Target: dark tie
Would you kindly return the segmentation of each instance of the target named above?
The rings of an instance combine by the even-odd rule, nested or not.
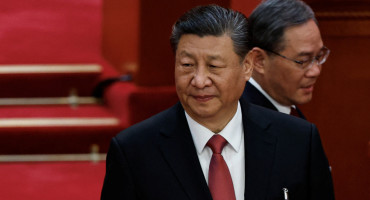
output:
[[[212,195],[213,200],[234,200],[236,199],[233,185],[231,176],[228,168],[226,163],[221,154],[222,150],[227,143],[227,142],[221,135],[215,135],[208,141],[207,145],[212,149],[213,153],[210,164],[209,168],[209,172],[208,183],[210,191]]]
[[[300,116],[297,110],[293,107],[291,107],[290,115],[297,117],[301,117]]]

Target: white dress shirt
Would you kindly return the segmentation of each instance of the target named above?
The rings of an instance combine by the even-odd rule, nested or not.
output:
[[[238,200],[244,200],[245,180],[245,156],[244,133],[242,120],[242,116],[240,104],[238,101],[238,107],[236,112],[234,116],[231,120],[222,131],[217,134],[222,135],[229,143],[223,148],[222,155],[230,171],[231,176],[234,187],[236,198]],[[208,174],[210,162],[213,153],[211,149],[206,144],[211,137],[215,134],[210,130],[202,125],[198,123],[194,120],[185,112],[194,143],[197,151],[199,160],[206,180],[208,185]]]
[[[290,114],[291,111],[291,107],[295,108],[295,105],[287,106],[283,105],[279,103],[275,100],[263,90],[261,86],[251,77],[249,80],[249,83],[253,85],[258,90],[276,107],[278,111],[286,114]]]

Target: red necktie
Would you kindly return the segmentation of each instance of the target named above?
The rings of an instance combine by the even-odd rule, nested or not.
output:
[[[221,135],[215,135],[208,141],[207,145],[212,149],[213,153],[210,164],[209,168],[209,172],[208,183],[210,191],[212,195],[213,200],[234,200],[236,199],[233,185],[231,176],[228,168],[226,163],[221,154],[223,147],[228,143]]]
[[[297,110],[293,107],[291,107],[290,115],[297,117],[301,117],[300,116]]]

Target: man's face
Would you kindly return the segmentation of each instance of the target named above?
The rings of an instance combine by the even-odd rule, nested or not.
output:
[[[320,74],[322,66],[315,63],[313,67],[307,70],[301,69],[299,64],[276,55],[271,54],[266,61],[265,72],[263,78],[265,83],[264,88],[269,95],[281,104],[286,105],[301,104],[309,102],[311,100],[315,82]],[[318,55],[320,51],[323,47],[323,43],[321,37],[320,32],[316,24],[312,19],[304,24],[292,27],[285,30],[283,43],[285,47],[283,50],[277,53],[298,61],[304,61]]]
[[[176,87],[179,98],[186,112],[195,120],[200,123],[212,120],[221,120],[225,118],[232,118],[237,108],[238,101],[243,91],[246,82],[249,78],[251,74],[251,67],[244,62],[241,62],[240,58],[234,51],[232,40],[229,36],[225,35],[217,37],[215,36],[207,36],[201,37],[191,34],[186,34],[181,37],[176,51],[175,74]]]

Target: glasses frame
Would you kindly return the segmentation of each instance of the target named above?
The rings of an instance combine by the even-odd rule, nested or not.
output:
[[[292,61],[302,66],[306,63],[309,62],[309,64],[305,67],[301,67],[301,69],[307,70],[313,67],[315,61],[317,61],[317,64],[320,65],[321,65],[326,62],[327,59],[330,53],[330,49],[329,49],[325,46],[324,45],[321,51],[324,50],[326,51],[325,55],[323,55],[323,58],[320,63],[319,60],[320,56],[314,56],[311,60],[301,61],[296,60],[291,58],[285,57],[287,56],[281,55],[281,54],[271,50],[262,48],[264,50],[274,54],[290,61]]]

